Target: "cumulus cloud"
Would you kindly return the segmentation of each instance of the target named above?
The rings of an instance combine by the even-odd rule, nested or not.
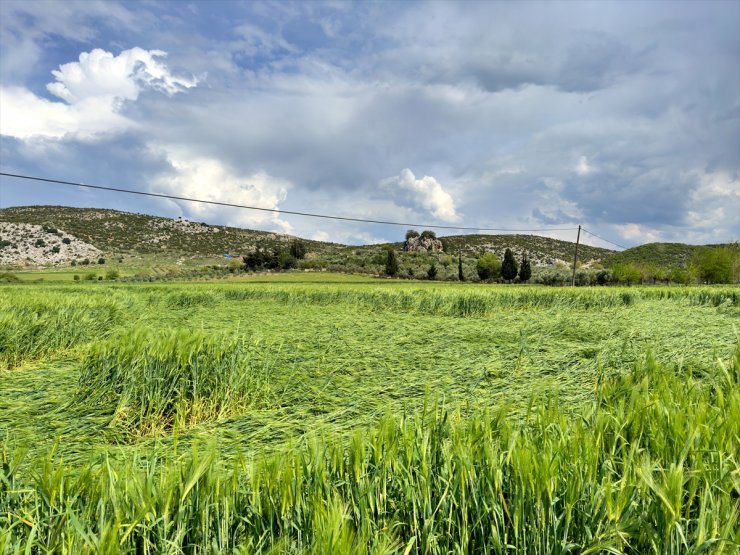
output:
[[[388,189],[405,192],[413,204],[428,211],[437,218],[446,222],[456,222],[460,220],[460,216],[456,211],[454,199],[434,177],[427,176],[417,179],[411,170],[406,168],[397,176],[381,180],[381,186]]]
[[[122,114],[126,101],[135,101],[143,90],[155,90],[170,96],[196,85],[197,79],[174,76],[160,59],[166,56],[165,52],[158,50],[148,51],[137,47],[123,51],[117,56],[101,49],[80,53],[79,61],[62,64],[58,70],[51,71],[56,80],[46,85],[47,90],[62,101],[53,101],[40,97],[23,87],[0,87],[0,134],[23,139],[35,137],[60,138],[68,134],[84,138],[123,131],[135,124]]]
[[[286,199],[291,183],[267,174],[261,171],[251,175],[239,175],[232,172],[217,159],[200,157],[187,152],[169,152],[169,160],[174,171],[160,175],[155,181],[155,189],[172,195],[210,201],[244,205],[270,209],[279,209],[279,204]],[[194,219],[213,221],[221,221],[231,226],[267,228],[284,233],[292,233],[292,225],[280,218],[278,213],[259,211],[182,201],[177,201],[185,214]]]

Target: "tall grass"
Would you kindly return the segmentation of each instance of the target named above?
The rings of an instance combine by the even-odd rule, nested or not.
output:
[[[14,367],[26,362],[63,351],[84,342],[105,336],[112,327],[121,321],[122,313],[122,305],[114,300],[74,298],[70,299],[51,294],[38,292],[32,295],[14,292],[13,298],[0,298],[0,367]]]
[[[589,310],[628,306],[647,300],[665,300],[703,306],[740,306],[740,292],[735,288],[622,288],[559,289],[527,287],[521,288],[453,286],[442,289],[428,289],[408,287],[392,291],[376,288],[303,288],[295,286],[281,288],[274,286],[267,288],[249,285],[237,288],[233,286],[224,289],[224,297],[228,300],[273,300],[283,304],[294,305],[317,304],[321,305],[350,304],[377,310],[403,311],[427,315],[462,317],[488,316],[504,308],[548,308],[555,307],[572,309]]]
[[[594,382],[595,400],[577,411],[562,406],[555,397],[533,399],[524,422],[510,421],[505,407],[463,416],[431,405],[415,416],[389,414],[374,427],[345,436],[331,434],[308,441],[304,447],[255,461],[219,459],[217,448],[194,448],[187,456],[112,461],[104,457],[74,469],[53,458],[23,462],[23,451],[4,447],[0,469],[0,552],[120,553],[436,553],[620,554],[737,553],[740,524],[740,351],[730,361],[718,362],[703,375],[658,364],[649,353],[629,372]]]
[[[234,414],[245,408],[265,403],[269,394],[269,382],[260,357],[246,341],[234,336],[229,337],[209,334],[199,331],[179,330],[160,332],[144,329],[135,329],[92,346],[82,362],[80,381],[80,392],[76,401],[94,405],[107,404],[113,409],[113,423],[135,434],[155,435],[174,428],[186,426]]]

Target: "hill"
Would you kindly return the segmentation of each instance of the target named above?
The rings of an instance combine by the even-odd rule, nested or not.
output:
[[[30,257],[28,248],[19,250],[11,246],[28,241],[34,245],[38,234],[49,228],[59,232],[59,237],[69,237],[75,239],[76,244],[85,245],[96,255],[102,253],[109,255],[174,255],[189,258],[221,258],[224,253],[243,254],[258,244],[280,249],[297,238],[289,235],[188,221],[106,209],[77,208],[58,206],[27,206],[0,209],[0,221],[16,225],[14,235],[6,231],[0,234],[0,240],[9,243],[0,262],[6,264],[22,262],[35,263],[60,264],[80,256],[75,250],[62,248],[69,256],[52,256],[48,248]],[[464,257],[476,257],[484,251],[493,251],[502,259],[505,248],[511,248],[519,259],[526,250],[534,265],[547,266],[572,260],[575,245],[571,242],[531,235],[454,235],[440,238],[446,253],[454,255],[461,251]],[[381,245],[349,246],[303,239],[307,251],[331,264],[340,265],[349,260],[376,259],[376,265],[382,264],[384,249],[390,246],[400,251],[404,248],[402,242]],[[583,262],[602,261],[614,252],[607,249],[581,245],[579,249],[579,259]],[[19,225],[34,226],[34,233],[20,231]]]
[[[0,209],[0,221],[5,222],[30,224],[58,229],[87,243],[104,252],[119,254],[154,254],[163,252],[204,256],[221,256],[225,253],[241,253],[258,243],[277,247],[288,244],[296,238],[289,235],[193,222],[179,218],[175,219],[106,209],[93,209],[56,206],[30,206]],[[305,240],[308,250],[323,251],[331,248],[332,244]]]
[[[502,260],[505,248],[510,248],[519,260],[524,252],[528,253],[533,264],[541,266],[552,265],[562,261],[572,265],[575,243],[546,237],[530,235],[485,235],[474,234],[449,236],[441,238],[447,252],[456,253],[460,251],[465,255],[478,255],[483,252],[494,252]],[[578,257],[580,262],[600,262],[615,252],[607,249],[585,245],[580,243]]]
[[[679,243],[648,243],[619,252],[611,253],[604,261],[604,266],[611,267],[618,263],[624,263],[633,264],[639,267],[645,267],[653,265],[662,268],[687,268],[695,254],[704,246]],[[728,246],[726,245],[706,245],[710,246]]]

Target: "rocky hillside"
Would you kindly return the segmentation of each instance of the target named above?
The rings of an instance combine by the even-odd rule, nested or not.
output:
[[[44,226],[25,223],[0,222],[0,264],[4,265],[17,264],[63,264],[73,260],[81,260],[96,261],[103,253],[94,246],[60,229]]]
[[[0,222],[31,224],[60,229],[101,251],[116,254],[142,254],[171,253],[195,256],[221,256],[225,253],[241,253],[253,248],[258,243],[273,246],[287,245],[293,240],[293,236],[188,221],[105,209],[88,209],[54,206],[32,206],[0,209]],[[308,250],[324,250],[332,246],[327,243],[306,241]]]

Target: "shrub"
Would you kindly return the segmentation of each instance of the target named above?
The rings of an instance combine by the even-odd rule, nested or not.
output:
[[[62,239],[62,243],[67,245],[71,244],[71,239],[65,237],[65,238]]]
[[[435,264],[433,262],[432,265],[428,268],[427,273],[427,275],[428,279],[433,280],[436,278],[438,272]]]
[[[106,263],[106,262],[105,258],[101,257],[100,257],[97,262],[100,265],[102,265]]]
[[[42,239],[37,239],[35,243],[35,247],[44,247],[46,246],[46,242]]]
[[[613,281],[613,277],[610,271],[605,269],[600,269],[596,274],[595,278],[596,284],[603,286],[608,285]]]
[[[90,261],[87,257],[80,262],[81,265],[89,265],[90,263]]]
[[[476,264],[476,270],[481,280],[490,280],[499,277],[501,269],[501,263],[498,258],[494,253],[484,253],[478,260]]]
[[[55,245],[51,250],[52,253],[59,253],[60,251],[60,247]]]
[[[105,277],[105,279],[110,280],[114,280],[120,277],[120,274],[118,270],[112,268],[107,270]]]
[[[78,281],[80,280],[80,276],[76,274],[72,276],[74,281]]]
[[[5,240],[0,240],[0,249],[4,248],[11,245],[12,244],[11,241]]]
[[[82,279],[86,281],[92,281],[96,279],[96,274],[94,273],[88,273],[84,274]]]
[[[77,266],[77,262],[76,260],[72,260],[71,262],[71,266]]]

